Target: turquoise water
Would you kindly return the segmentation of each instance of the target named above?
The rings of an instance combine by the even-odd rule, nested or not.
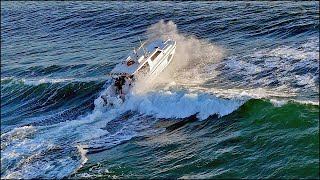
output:
[[[1,15],[1,178],[125,178],[204,178],[319,178],[319,2],[105,2],[2,2]],[[93,102],[105,88],[105,83],[109,78],[106,74],[130,52],[133,47],[139,45],[139,38],[151,40],[169,36],[177,41],[177,50],[172,63],[151,87],[140,85],[120,109],[103,109]]]

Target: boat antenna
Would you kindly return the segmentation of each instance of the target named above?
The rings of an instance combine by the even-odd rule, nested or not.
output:
[[[138,60],[138,54],[135,47],[132,49],[134,49],[133,52],[136,57],[137,62]]]
[[[146,52],[143,46],[144,44],[143,42],[142,44],[140,37],[137,38],[139,39],[141,46],[140,46],[143,50],[145,58],[146,56],[147,58]],[[140,49],[140,48],[139,47],[139,49]]]

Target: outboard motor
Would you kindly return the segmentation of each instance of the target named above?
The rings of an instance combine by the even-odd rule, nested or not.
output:
[[[108,95],[104,95],[100,96],[101,98],[102,100],[103,98],[104,103],[107,107],[111,106],[112,107],[116,107],[116,108],[121,106],[123,103],[123,101],[121,97],[119,96],[121,95],[115,96],[117,97],[112,97]]]

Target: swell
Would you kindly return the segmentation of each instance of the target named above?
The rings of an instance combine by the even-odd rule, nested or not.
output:
[[[3,126],[17,124],[45,125],[57,123],[63,121],[74,119],[78,116],[94,108],[92,103],[95,97],[103,85],[103,82],[99,81],[79,82],[49,82],[38,82],[34,84],[12,79],[1,80],[1,115]]]
[[[310,167],[306,176],[311,177],[317,176],[317,168],[319,140],[318,120],[319,116],[319,105],[303,104],[291,101],[283,104],[266,99],[250,99],[230,114],[221,117],[212,114],[204,121],[199,121],[197,115],[192,115],[188,117],[175,119],[157,118],[156,122],[152,125],[153,129],[166,129],[154,134],[146,133],[130,134],[121,127],[115,127],[120,130],[117,136],[100,137],[91,141],[87,147],[89,157],[97,157],[98,162],[107,162],[108,173],[99,174],[103,177],[118,176],[122,173],[111,167],[120,163],[124,157],[133,168],[130,172],[120,177],[130,178],[142,175],[147,177],[166,178],[194,178],[199,176],[204,178],[247,177],[284,177],[285,171],[295,169],[295,167],[289,165],[286,153],[291,153],[290,157],[294,164],[304,165]],[[128,126],[128,122],[122,118],[140,122],[136,124],[142,124],[143,120],[136,118],[129,113],[117,118],[116,123],[111,122],[107,123],[107,130],[115,128],[112,124],[117,126]],[[87,170],[94,164],[94,161],[86,165],[77,173],[75,177],[81,176],[84,171],[88,175],[95,176],[97,172]],[[297,171],[291,174],[293,178],[306,175],[305,174]],[[185,169],[195,167],[195,171],[185,171]],[[156,157],[144,155],[150,153],[156,154]],[[237,168],[239,171],[228,172],[233,168]],[[308,156],[308,163],[302,158]],[[154,165],[153,157],[159,164]],[[256,173],[249,172],[254,168]],[[253,166],[260,162],[260,166]],[[150,117],[144,117],[150,121]],[[245,153],[250,150],[250,154]],[[300,147],[309,147],[305,149]]]
[[[305,167],[318,167],[318,156],[319,142],[319,106],[316,102],[306,103],[289,100],[272,100],[269,95],[262,99],[251,97],[244,100],[240,98],[243,87],[254,89],[258,87],[280,87],[277,91],[292,90],[301,92],[302,96],[311,94],[308,98],[318,100],[319,70],[318,64],[319,4],[302,2],[285,4],[269,2],[245,3],[222,2],[201,4],[200,2],[174,3],[164,3],[154,2],[147,5],[135,3],[110,3],[106,4],[90,2],[82,4],[72,2],[40,4],[24,2],[8,3],[10,8],[1,6],[1,42],[4,48],[1,54],[1,76],[12,76],[22,78],[18,80],[6,79],[1,81],[1,129],[10,146],[0,149],[5,154],[0,176],[10,178],[63,178],[79,167],[79,162],[85,163],[83,150],[80,154],[74,146],[79,142],[87,145],[94,154],[96,150],[115,149],[111,156],[123,154],[130,163],[130,153],[139,148],[132,148],[125,153],[119,153],[115,146],[128,142],[133,137],[143,137],[150,138],[154,134],[161,139],[165,134],[154,130],[153,121],[158,122],[173,137],[172,142],[166,141],[163,146],[157,144],[152,151],[141,155],[140,157],[153,158],[145,155],[156,152],[157,160],[136,161],[145,163],[158,161],[162,151],[167,156],[161,160],[163,169],[154,168],[158,173],[150,177],[179,177],[176,172],[191,174],[188,178],[200,177],[206,178],[218,177],[211,174],[214,166],[230,162],[237,165],[236,171],[226,164],[220,173],[222,178],[234,177],[253,178],[267,177],[263,172],[274,173],[274,177],[288,178],[288,172],[298,172],[293,167],[285,166],[293,162],[281,153],[289,149],[292,154],[298,154],[297,167],[302,165],[307,156],[312,158]],[[208,85],[235,88],[240,91],[234,98],[221,98],[208,93],[193,93],[178,90],[168,91],[155,90],[152,94],[134,96],[123,109],[114,113],[97,110],[92,103],[101,90],[105,76],[101,75],[113,66],[137,38],[138,34],[143,34],[146,27],[161,19],[173,20],[182,33],[192,34],[227,46],[233,56],[224,58],[218,65],[205,63],[204,75],[198,79],[206,80],[202,86]],[[188,81],[198,81],[191,72],[198,69],[191,68],[184,72]],[[196,161],[189,157],[190,154],[200,154],[207,159]],[[302,41],[310,39],[310,36],[316,36],[314,43],[301,44]],[[184,147],[171,153],[165,149],[178,147],[180,142]],[[243,166],[243,161],[253,165],[270,162],[261,166]],[[249,151],[242,160],[238,160],[240,153]],[[205,144],[202,150],[196,148],[201,140]],[[120,113],[129,113],[131,116],[115,117]],[[32,134],[26,138],[22,137],[25,131]],[[45,167],[50,167],[46,174],[41,173]],[[207,173],[198,166],[211,169]],[[198,41],[189,41],[193,48]],[[170,121],[171,126],[164,125],[164,121]],[[83,81],[84,76],[94,78]],[[169,157],[179,157],[177,162]],[[152,165],[140,171],[152,169]],[[251,172],[257,172],[260,176],[254,176]],[[282,160],[273,161],[274,156]],[[257,53],[251,54],[247,52],[252,50]],[[181,76],[183,72],[179,70],[177,74]],[[209,151],[217,154],[204,154]],[[189,168],[197,170],[190,173]],[[230,155],[222,156],[225,151]],[[173,172],[169,166],[176,168]],[[104,62],[96,65],[97,61]],[[192,138],[195,142],[188,142]],[[241,51],[240,55],[234,54]],[[189,160],[186,164],[183,160]]]
[[[1,138],[3,145],[2,152],[8,155],[4,159],[5,177],[64,177],[73,173],[69,170],[73,170],[79,168],[79,164],[86,161],[75,150],[78,145],[87,150],[89,154],[94,154],[109,150],[116,149],[113,147],[132,141],[169,134],[174,135],[194,134],[187,139],[194,139],[200,134],[208,134],[208,131],[214,131],[210,135],[216,135],[221,136],[220,131],[227,137],[216,138],[217,142],[210,145],[210,149],[219,149],[226,146],[234,146],[240,142],[243,137],[240,132],[228,132],[234,124],[244,122],[244,133],[247,126],[248,127],[263,125],[263,128],[284,129],[292,128],[309,129],[313,131],[305,136],[316,136],[317,131],[312,130],[317,124],[319,116],[319,105],[307,105],[290,101],[286,103],[277,102],[266,99],[249,99],[244,102],[234,99],[225,99],[206,94],[189,93],[184,91],[174,92],[169,92],[157,91],[157,94],[138,95],[127,100],[122,108],[107,111],[96,108],[89,115],[80,117],[75,120],[68,121],[53,125],[44,125],[44,127],[34,126],[24,126],[2,134]],[[66,160],[66,162],[70,162],[70,166],[65,167],[60,163],[58,167],[64,167],[64,173],[58,173],[56,168],[49,170],[46,175],[37,173],[37,169],[56,162],[60,159]],[[41,158],[48,153],[50,154],[50,162],[42,162]],[[30,163],[25,166],[19,166],[27,162],[22,157],[26,155],[31,159]],[[9,160],[9,156],[17,156],[19,164]],[[29,174],[22,173],[27,169],[34,167]],[[19,153],[11,153],[10,148],[17,149]],[[76,156],[71,159],[68,159],[71,153]],[[180,138],[177,138],[173,143],[179,143]],[[36,145],[40,149],[29,149]],[[51,144],[46,145],[46,140],[50,140]],[[201,103],[210,109],[202,108]],[[164,121],[171,121],[168,126]],[[196,148],[185,148],[189,151]],[[87,83],[87,88],[90,88],[90,83]],[[212,130],[211,126],[212,124],[216,125]],[[12,136],[17,136],[17,139],[13,139]],[[17,145],[15,142],[23,143]],[[172,113],[175,111],[181,114]],[[75,90],[77,86],[71,88]],[[61,154],[63,148],[65,152]],[[198,121],[198,119],[203,120],[207,121]],[[40,131],[35,134],[34,131]],[[31,136],[31,139],[25,137]],[[26,148],[20,148],[21,145]],[[162,131],[165,127],[166,131]],[[316,145],[316,142],[311,141]]]
[[[286,8],[290,10],[284,11],[282,5],[259,4],[251,3],[245,4],[233,3],[233,8],[231,12],[236,12],[242,16],[235,16],[227,10],[221,11],[221,6],[227,4],[222,2],[215,4],[206,4],[207,7],[200,10],[197,3],[189,3],[187,4],[175,3],[177,12],[186,18],[183,19],[172,12],[163,13],[166,7],[163,4],[153,3],[149,6],[133,6],[129,5],[121,9],[117,3],[111,3],[105,6],[94,3],[89,3],[84,5],[85,8],[80,11],[76,10],[82,8],[75,4],[75,8],[70,8],[68,3],[59,5],[54,4],[65,9],[63,10],[58,8],[53,10],[51,17],[45,13],[48,7],[40,7],[31,11],[19,12],[23,18],[11,19],[18,15],[10,14],[10,10],[4,9],[2,12],[8,22],[18,22],[18,26],[3,26],[4,33],[7,36],[15,35],[14,32],[24,32],[29,36],[34,33],[39,31],[43,31],[45,35],[57,32],[66,36],[71,36],[74,32],[83,33],[93,32],[96,30],[104,30],[106,34],[111,34],[117,30],[126,31],[136,30],[141,31],[147,26],[158,21],[162,18],[169,19],[176,21],[182,30],[189,31],[192,27],[194,33],[201,35],[205,35],[212,31],[223,35],[233,34],[242,35],[246,37],[271,36],[288,37],[306,33],[318,33],[319,22],[315,20],[319,18],[318,7],[311,4],[306,4],[303,8],[296,5]],[[202,16],[203,12],[210,12],[210,10],[218,14]],[[144,17],[144,11],[149,11],[150,15]],[[30,24],[35,24],[41,29],[36,29]],[[194,22],[199,22],[200,26],[193,26]],[[196,9],[191,14],[187,9]],[[22,16],[27,13],[33,16]],[[25,24],[24,21],[29,21],[29,24]],[[123,21],[127,19],[131,19],[131,21]],[[21,7],[24,3],[19,3]],[[146,18],[152,22],[147,22]]]
[[[235,113],[245,119],[259,119],[259,121],[270,121],[268,122],[276,121],[284,125],[301,127],[311,125],[307,123],[316,123],[319,118],[319,105],[313,104],[308,104],[300,102],[292,101],[280,101],[264,99],[251,99],[241,106]],[[294,119],[294,121],[290,120]]]
[[[106,70],[110,69],[114,66],[113,62],[91,64],[75,62],[75,63],[62,64],[56,65],[58,64],[50,65],[38,65],[34,62],[22,62],[21,65],[14,67],[8,67],[6,66],[2,67],[2,75],[1,79],[6,79],[4,80],[13,79],[51,79],[56,78],[67,79],[67,78],[76,80],[81,77],[88,78],[88,76],[83,76],[84,71],[91,74],[90,78],[102,79],[106,77],[100,77]]]

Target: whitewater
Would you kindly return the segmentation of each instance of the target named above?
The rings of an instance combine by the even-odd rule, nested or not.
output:
[[[177,3],[177,11],[185,12],[184,17],[191,13],[187,7],[199,8],[203,14],[193,14],[191,19],[181,20],[179,15],[171,20],[162,15],[160,19],[153,17],[153,23],[143,21],[143,27],[133,23],[127,26],[118,25],[126,22],[126,16],[135,17],[133,11],[126,15],[121,13],[121,2],[113,2],[105,7],[98,3],[89,2],[73,4],[69,2],[51,5],[68,9],[64,15],[52,14],[58,18],[50,22],[51,30],[36,24],[47,33],[46,38],[33,39],[29,33],[25,34],[25,41],[31,38],[30,46],[24,50],[29,54],[16,54],[11,50],[10,43],[19,51],[24,48],[18,43],[19,35],[12,33],[22,31],[11,27],[16,18],[12,11],[29,15],[32,20],[35,14],[50,9],[45,3],[40,3],[40,8],[33,12],[34,3],[21,2],[20,6],[26,3],[25,11],[20,12],[14,4],[8,3],[1,7],[3,30],[2,37],[3,41],[1,84],[1,178],[7,179],[56,178],[80,178],[93,177],[116,178],[216,178],[222,177],[265,178],[283,177],[288,178],[317,177],[319,142],[316,138],[319,134],[317,127],[319,123],[319,45],[318,30],[308,30],[304,33],[289,36],[288,33],[296,30],[275,32],[273,28],[281,29],[285,20],[276,24],[269,24],[269,34],[280,34],[283,40],[276,44],[269,45],[273,37],[265,36],[266,26],[259,30],[249,28],[252,19],[247,20],[248,27],[240,22],[237,29],[251,32],[252,37],[242,36],[253,44],[229,37],[236,31],[225,32],[219,23],[209,24],[201,19],[209,16],[213,22],[215,18],[229,22],[231,17],[210,16],[206,3]],[[177,41],[177,48],[172,64],[153,82],[137,82],[124,104],[119,108],[106,108],[96,100],[105,91],[111,78],[106,75],[138,41],[137,37],[143,35],[146,40],[169,37]],[[296,9],[284,3],[270,5],[268,1],[246,5],[253,10],[271,6],[275,11],[283,8]],[[82,52],[80,45],[73,42],[80,34],[84,35],[83,43],[88,39],[93,38]],[[118,22],[114,24],[109,20],[100,26],[97,20],[106,16],[106,10]],[[238,3],[221,3],[208,5],[213,9],[220,11],[219,7],[231,8]],[[310,167],[308,172],[298,169],[296,173],[284,173],[287,169],[300,167]],[[153,7],[159,5],[160,10],[170,6],[170,2],[152,2]],[[60,43],[55,40],[51,42],[56,37],[66,43],[64,49],[57,50]],[[301,2],[306,8],[306,12],[316,12],[307,2]],[[125,9],[137,8],[134,3],[124,3]],[[303,152],[298,142],[304,142],[300,145],[309,147],[308,154]],[[197,34],[196,26],[204,27],[203,34]],[[45,36],[21,22],[22,27],[27,26],[39,36]],[[143,7],[135,13],[142,13],[152,7]],[[313,21],[313,27],[319,27],[318,21]],[[242,7],[242,3],[238,4],[242,13],[246,14]],[[65,31],[70,37],[59,36]],[[120,14],[112,14],[110,9],[116,10]],[[304,164],[299,159],[304,158],[309,160]],[[262,166],[253,167],[261,160]],[[41,50],[41,46],[47,44],[48,48]],[[127,35],[121,35],[123,27]],[[247,170],[257,168],[256,173]],[[233,21],[247,21],[241,18]],[[256,10],[258,15],[265,12]],[[295,19],[297,15],[293,14],[290,18]],[[80,62],[76,57],[84,57]],[[294,155],[290,155],[290,146]],[[206,30],[210,25],[214,28]],[[157,162],[160,167],[151,162]],[[104,30],[110,28],[115,31]],[[74,12],[80,13],[74,16]]]

